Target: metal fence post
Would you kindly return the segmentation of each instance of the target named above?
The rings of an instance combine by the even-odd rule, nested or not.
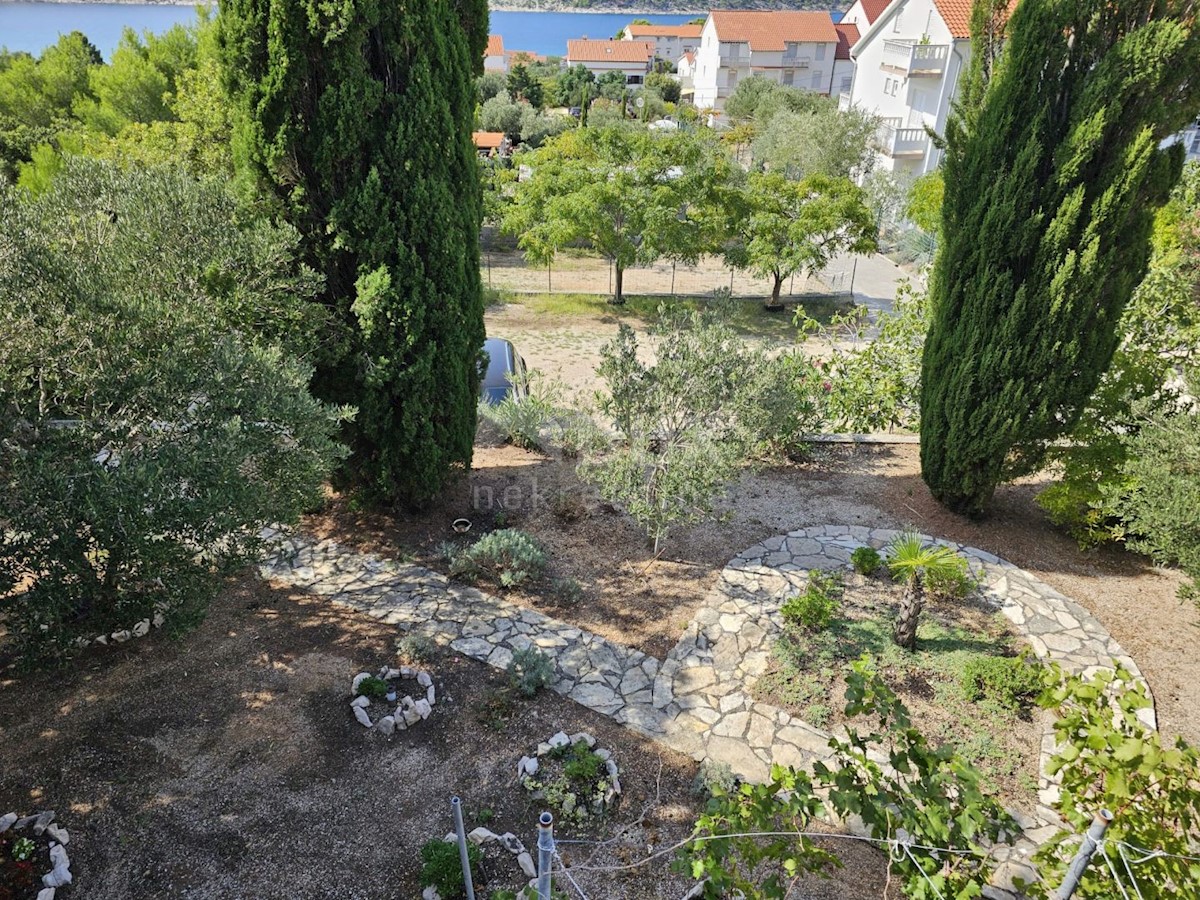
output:
[[[549,811],[543,811],[539,818],[538,843],[537,841],[538,857],[537,900],[551,900],[552,882],[551,878],[552,860],[554,850],[553,827],[553,816]]]
[[[1075,891],[1082,876],[1113,818],[1113,813],[1106,809],[1100,809],[1084,836],[1082,844],[1066,872],[1061,886],[1054,895],[1055,900],[1070,900]]]
[[[458,796],[454,796],[451,801],[461,865],[467,900],[475,900],[475,896],[468,852],[467,838],[462,814],[461,801]]]

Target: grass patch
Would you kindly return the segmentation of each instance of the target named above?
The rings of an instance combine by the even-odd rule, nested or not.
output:
[[[770,667],[754,687],[754,694],[823,729],[843,724],[845,675],[851,662],[866,654],[872,656],[881,675],[911,710],[914,722],[934,744],[951,744],[1009,798],[1027,799],[1032,780],[1028,742],[1035,730],[1030,697],[1014,706],[1009,699],[965,687],[980,680],[971,676],[1000,658],[1013,656],[1019,647],[1000,617],[955,602],[928,607],[918,632],[918,649],[911,653],[894,645],[892,638],[891,586],[867,582],[865,598],[862,587],[846,590],[843,604],[824,629],[812,630],[790,622],[774,645]],[[1036,768],[1036,748],[1032,758]]]
[[[704,308],[711,298],[705,297],[626,295],[626,302],[620,306],[610,303],[607,295],[574,293],[520,293],[492,288],[488,293],[489,305],[513,303],[540,315],[630,321],[648,326],[657,322],[659,305],[666,303],[695,310]],[[795,308],[800,306],[809,316],[827,325],[835,313],[845,313],[853,306],[848,299],[829,297],[813,297],[790,304],[783,311],[771,312],[765,310],[761,299],[736,300],[733,314],[727,323],[741,335],[791,344],[796,343],[799,332],[793,323]]]

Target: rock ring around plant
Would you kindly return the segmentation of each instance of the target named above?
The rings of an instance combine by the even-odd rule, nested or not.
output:
[[[495,846],[507,851],[515,860],[524,878],[529,880],[528,884],[520,889],[515,896],[517,900],[536,900],[536,883],[537,869],[532,855],[518,837],[509,831],[499,835],[482,826],[469,831],[467,839],[482,850],[489,846]],[[429,886],[425,888],[422,894],[422,900],[441,900],[441,896],[436,887]],[[449,832],[442,838],[445,842],[452,845],[458,841],[455,832]]]
[[[65,846],[71,840],[68,831],[55,823],[55,813],[50,810],[22,817],[12,812],[0,817],[0,885],[14,888],[14,897],[41,900],[54,900],[57,889],[73,882],[69,859]],[[39,876],[35,872],[43,865],[37,861],[48,857],[49,870]]]
[[[350,705],[356,720],[366,728],[373,729],[389,736],[398,730],[404,730],[429,717],[436,702],[436,688],[429,673],[407,666],[396,668],[384,666],[375,677],[364,671],[356,674],[352,682],[352,698]],[[412,694],[404,694],[399,700],[395,710],[373,721],[368,711],[373,701],[384,701],[393,690],[398,697],[400,692],[396,683],[402,679],[415,679],[417,683],[416,700]]]
[[[557,809],[561,818],[581,822],[590,815],[601,815],[615,808],[621,796],[620,770],[609,749],[597,748],[595,738],[588,733],[580,732],[569,736],[562,730],[537,746],[533,756],[523,756],[517,766],[517,779],[535,799],[544,801]]]

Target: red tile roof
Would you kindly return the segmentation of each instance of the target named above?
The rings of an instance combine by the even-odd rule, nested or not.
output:
[[[498,149],[503,143],[505,136],[505,132],[487,132],[477,131],[472,133],[473,141],[477,149]]]
[[[972,0],[933,0],[940,15],[954,38],[959,39],[966,39],[970,37],[970,20],[972,5]]]
[[[702,35],[703,25],[683,25],[677,26],[632,24],[625,27],[625,32],[633,38],[677,37],[682,38],[698,38]]]
[[[568,41],[567,58],[570,64],[591,62],[595,63],[604,62],[647,64],[653,55],[654,44],[650,42],[627,40],[598,40],[574,39]]]
[[[489,34],[485,56],[504,56],[504,51],[503,40],[501,35]]]
[[[753,52],[782,52],[787,42],[838,43],[838,36],[828,12],[774,11],[712,11],[711,16],[719,41],[747,42]]]
[[[893,0],[861,0],[861,4],[868,24],[873,24],[890,4]]]
[[[859,28],[853,24],[839,24],[834,25],[839,39],[835,54],[836,59],[846,60],[850,59],[850,49],[860,38]]]
[[[546,63],[546,56],[523,50],[506,50],[504,54],[510,64]]]

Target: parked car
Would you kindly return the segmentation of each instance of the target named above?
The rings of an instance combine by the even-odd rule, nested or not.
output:
[[[500,338],[489,338],[485,341],[484,352],[487,358],[486,366],[480,388],[480,400],[491,405],[497,405],[510,395],[519,402],[528,396],[528,377],[525,362],[511,342]]]

